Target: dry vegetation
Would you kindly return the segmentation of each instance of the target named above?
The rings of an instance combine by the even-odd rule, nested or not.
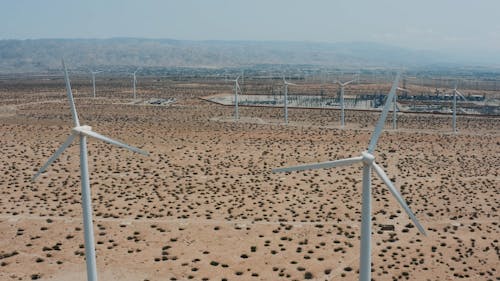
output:
[[[139,85],[140,97],[175,97],[178,102],[168,107],[130,105],[131,89],[125,82],[112,80],[98,87],[98,95],[106,98],[91,99],[87,81],[74,81],[76,104],[82,123],[90,125],[97,131],[150,151],[151,157],[139,156],[99,142],[89,141],[89,165],[93,201],[98,270],[101,280],[357,280],[360,226],[361,172],[359,167],[280,174],[271,174],[271,168],[313,161],[321,161],[358,155],[366,146],[378,113],[346,111],[347,130],[337,129],[339,111],[290,109],[291,126],[282,126],[282,109],[240,107],[241,123],[231,122],[233,109],[201,101],[198,97],[231,90],[231,86],[214,83],[175,83],[164,80],[152,80]],[[395,183],[429,233],[428,237],[421,236],[381,182],[373,177],[373,279],[379,280],[500,280],[500,215],[500,134],[499,119],[492,117],[462,117],[458,119],[459,135],[449,134],[452,119],[448,116],[400,115],[398,132],[388,130],[383,134],[375,156]],[[65,139],[72,125],[62,80],[49,81],[2,81],[0,89],[0,146],[2,150],[0,165],[0,280],[86,280],[81,215],[78,149],[74,144],[36,183],[29,181],[38,168]]]

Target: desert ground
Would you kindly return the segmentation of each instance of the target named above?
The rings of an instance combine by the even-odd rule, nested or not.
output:
[[[137,92],[141,99],[175,97],[176,102],[167,106],[151,106],[133,102],[130,80],[120,79],[97,80],[97,99],[91,98],[91,83],[84,79],[74,79],[73,90],[81,124],[89,124],[96,131],[151,152],[147,157],[92,140],[88,142],[90,178],[93,203],[98,273],[101,280],[358,280],[361,204],[361,166],[273,175],[271,168],[357,156],[365,149],[380,113],[346,111],[346,129],[339,128],[339,110],[289,109],[289,126],[283,125],[282,108],[240,107],[240,121],[233,122],[233,108],[204,101],[201,97],[232,91],[231,84],[206,81],[177,81],[162,79],[139,80]],[[427,237],[420,234],[378,177],[372,176],[373,192],[372,276],[374,280],[500,280],[500,117],[458,116],[458,135],[451,134],[451,115],[399,114],[399,130],[392,130],[390,116],[375,153],[376,160],[392,179],[428,233]],[[72,123],[63,81],[60,77],[51,79],[0,80],[0,193],[0,280],[86,280],[82,223],[78,145],[74,144],[34,183],[30,179],[70,134]],[[389,84],[380,87],[389,91]]]

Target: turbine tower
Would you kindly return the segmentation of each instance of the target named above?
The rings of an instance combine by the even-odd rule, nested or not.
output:
[[[132,74],[133,74],[133,91],[134,101],[136,98],[136,82],[137,82],[136,78],[136,74],[140,69],[141,68],[137,68]]]
[[[93,97],[96,98],[96,94],[95,79],[95,74],[101,73],[103,71],[93,71],[91,70],[92,77],[93,89]]]
[[[286,81],[284,75],[283,77],[283,81],[285,89],[284,98],[284,110],[285,124],[288,124],[288,87],[289,85],[296,86],[296,84],[292,83]]]
[[[371,281],[371,185],[371,169],[375,170],[375,172],[387,186],[390,192],[409,216],[422,235],[426,235],[425,229],[420,224],[415,216],[404,200],[399,192],[381,167],[375,163],[375,158],[373,154],[375,150],[378,140],[383,130],[390,106],[396,91],[400,76],[398,72],[388,96],[381,115],[370,141],[367,151],[362,152],[361,156],[350,158],[326,162],[302,165],[284,168],[274,169],[273,173],[282,172],[286,172],[308,170],[324,168],[330,168],[342,166],[346,166],[358,163],[363,163],[362,214],[361,236],[360,259],[360,272],[359,281]]]
[[[241,93],[241,89],[239,85],[238,80],[240,76],[239,76],[234,80],[230,80],[230,81],[235,83],[234,88],[235,107],[235,121],[239,120],[238,100],[238,89]]]
[[[457,132],[456,122],[457,100],[457,93],[463,100],[467,100],[466,99],[457,89],[457,85],[455,83],[455,87],[453,91],[453,112],[452,123],[453,133],[456,134]]]
[[[344,93],[344,87],[356,81],[355,79],[347,82],[343,83],[337,80],[337,81],[334,82],[336,83],[340,86],[341,90],[340,96],[341,114],[341,127],[343,128],[345,125],[345,114]]]
[[[393,108],[392,125],[392,129],[395,130],[397,129],[397,93],[394,96],[393,104]],[[407,89],[398,87],[397,90],[405,92],[411,92]]]
[[[148,153],[137,148],[109,138],[93,131],[91,127],[86,125],[81,126],[78,117],[74,102],[67,70],[63,59],[62,64],[64,70],[67,95],[69,102],[73,121],[75,126],[67,139],[57,151],[49,159],[33,177],[33,181],[52,164],[73,141],[78,137],[80,141],[80,159],[81,187],[83,216],[85,251],[87,278],[88,281],[97,281],[97,276],[95,250],[92,217],[91,194],[90,188],[88,167],[87,158],[87,137],[91,137],[119,147],[148,156]]]

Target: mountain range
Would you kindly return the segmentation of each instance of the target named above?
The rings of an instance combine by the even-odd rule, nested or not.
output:
[[[62,56],[74,68],[84,69],[91,68],[160,67],[218,68],[227,67],[244,67],[267,64],[272,65],[312,65],[342,68],[362,68],[379,67],[384,68],[405,67],[452,66],[477,65],[496,66],[500,64],[483,59],[474,60],[461,58],[458,56],[432,51],[415,50],[376,43],[366,42],[327,43],[315,42],[246,41],[199,41],[164,39],[125,38],[112,38],[108,39],[38,39],[16,40],[0,40],[0,73],[47,73],[60,70],[60,60]]]

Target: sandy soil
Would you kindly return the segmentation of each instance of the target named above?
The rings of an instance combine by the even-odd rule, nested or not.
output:
[[[150,157],[140,156],[93,140],[89,141],[89,163],[93,202],[98,271],[102,280],[358,280],[358,271],[361,199],[361,166],[273,175],[271,168],[355,156],[365,149],[379,113],[346,111],[347,128],[339,129],[339,111],[289,109],[290,126],[282,125],[281,109],[240,107],[241,121],[232,122],[232,108],[201,101],[198,97],[231,90],[227,85],[192,83],[177,84],[166,81],[138,90],[143,97],[175,97],[178,102],[166,107],[127,104],[131,91],[125,83],[100,90],[98,99],[90,99],[90,88],[75,81],[76,104],[82,124],[88,124],[96,131],[149,151]],[[416,115],[406,114],[399,117],[399,131],[390,130],[390,117],[375,154],[378,163],[384,167],[428,232],[428,237],[421,236],[381,182],[373,176],[373,280],[500,280],[499,210],[500,206],[500,118],[458,117],[459,135],[450,134],[451,120],[450,116]],[[2,150],[0,165],[0,280],[86,280],[81,214],[78,145],[72,145],[36,183],[29,179],[65,139],[71,128],[70,114],[61,80],[46,84],[10,85],[0,89],[0,146]],[[394,230],[382,230],[387,225],[394,226]]]

